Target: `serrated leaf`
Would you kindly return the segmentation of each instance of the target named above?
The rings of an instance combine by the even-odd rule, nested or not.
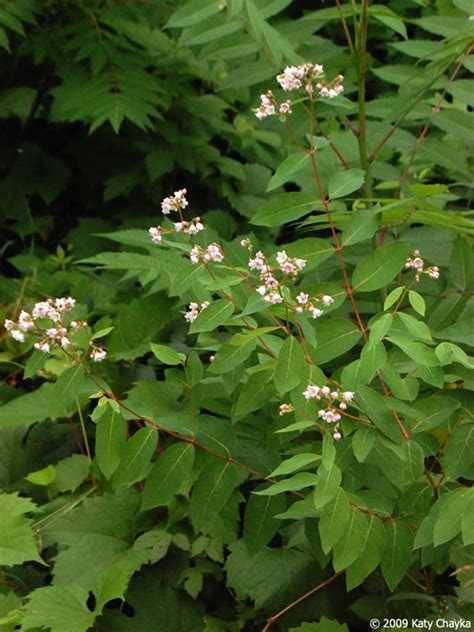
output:
[[[178,492],[183,483],[189,479],[193,468],[195,451],[193,445],[188,443],[179,443],[166,449],[164,453],[158,458],[146,480],[144,489],[142,503],[142,509],[146,510],[161,506],[167,506]]]
[[[214,0],[191,0],[176,10],[166,24],[166,28],[183,28],[192,26],[199,23],[212,16],[220,12],[220,8],[219,3]]]
[[[29,499],[18,496],[16,493],[12,494],[0,493],[0,513],[1,517],[0,526],[0,565],[9,566],[18,565],[28,561],[34,561],[44,564],[38,552],[38,546],[31,525],[31,520],[24,515],[33,512],[37,506]]]

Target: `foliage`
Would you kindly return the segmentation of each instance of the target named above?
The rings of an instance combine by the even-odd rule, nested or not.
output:
[[[0,3],[2,178],[0,185],[2,228],[1,314],[6,320],[0,356],[0,630],[109,631],[365,630],[370,618],[417,618],[458,622],[473,617],[474,531],[472,381],[473,266],[469,140],[472,123],[473,24],[465,0],[310,3],[281,0],[189,0],[152,2],[20,0]],[[315,66],[299,75],[314,91],[281,91],[296,71],[275,82],[282,68],[308,62],[325,65],[324,76]]]

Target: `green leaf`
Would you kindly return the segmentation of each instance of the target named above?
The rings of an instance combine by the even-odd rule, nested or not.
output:
[[[291,478],[280,481],[264,489],[254,493],[257,495],[266,496],[274,496],[274,495],[289,491],[297,491],[314,485],[318,482],[318,478],[316,474],[312,474],[308,472],[301,472],[291,477]]]
[[[150,347],[153,353],[158,360],[164,364],[174,366],[182,363],[184,359],[184,355],[179,353],[171,347],[159,344],[151,343]]]
[[[55,384],[52,396],[51,417],[59,417],[65,410],[73,405],[81,390],[84,384],[85,380],[84,370],[81,364],[76,365],[67,369],[59,376]]]
[[[361,549],[364,541],[364,537],[367,531],[368,525],[364,514],[354,507],[351,507],[350,517],[347,523],[342,536],[337,542],[334,547],[333,554],[333,567],[336,572],[343,570],[356,561],[361,554]]]
[[[334,247],[326,240],[315,238],[303,238],[295,241],[289,244],[283,244],[280,248],[286,251],[289,257],[301,258],[306,260],[305,270],[309,270],[317,266],[331,256],[335,251]]]
[[[29,600],[26,607],[22,622],[24,629],[46,629],[52,632],[86,632],[93,625],[96,614],[87,608],[88,591],[81,588],[76,585],[65,585],[40,587],[30,593]]]
[[[395,13],[388,7],[384,5],[380,5],[374,4],[369,9],[369,15],[400,35],[406,40],[408,39],[407,29],[402,18]]]
[[[197,316],[196,320],[191,325],[189,330],[191,334],[213,331],[219,326],[229,319],[234,310],[233,304],[224,299],[219,299],[214,301]]]
[[[371,255],[359,263],[354,270],[352,278],[352,283],[354,291],[359,292],[367,292],[379,289],[387,285],[398,273],[404,266],[409,250],[409,242],[395,242],[379,248]]]
[[[331,620],[323,616],[322,616],[318,623],[304,623],[296,628],[297,627],[290,628],[288,632],[350,632],[346,624],[341,624],[335,620]]]
[[[308,453],[300,453],[283,461],[277,468],[273,470],[269,476],[270,477],[280,476],[289,474],[301,469],[305,469],[309,465],[321,460],[321,455]]]
[[[328,190],[328,195],[329,199],[334,199],[343,197],[355,191],[361,187],[365,179],[365,171],[358,169],[352,169],[340,172],[339,172],[332,175],[329,181]]]
[[[321,465],[318,470],[317,484],[314,494],[314,501],[316,508],[321,508],[331,501],[337,495],[342,478],[340,469],[332,462],[328,467]]]
[[[351,510],[346,493],[339,487],[332,501],[325,508],[321,515],[319,523],[319,530],[323,552],[326,554],[334,547],[343,535],[351,515]]]
[[[324,208],[320,200],[312,194],[302,192],[291,192],[281,194],[275,197],[269,202],[264,205],[251,219],[251,223],[259,226],[276,227],[296,220],[314,210]]]
[[[352,443],[352,448],[355,456],[358,462],[363,463],[374,446],[376,435],[375,430],[369,427],[365,427],[357,430],[353,436]]]
[[[377,206],[373,209],[353,211],[349,222],[345,227],[341,236],[341,241],[343,248],[372,238],[378,229],[379,223],[379,215],[381,210],[380,206]]]
[[[195,451],[193,445],[188,443],[178,443],[166,449],[164,453],[159,456],[146,480],[143,492],[142,506],[142,510],[146,510],[161,506],[166,506],[171,502],[183,484],[189,480],[193,468]]]
[[[380,563],[384,547],[385,537],[385,532],[383,522],[372,514],[367,517],[367,526],[364,532],[358,553],[358,558],[346,569],[346,582],[347,590],[349,591],[359,586],[376,567]]]
[[[391,328],[393,323],[393,318],[392,314],[387,313],[382,315],[370,325],[369,344],[374,345],[383,338]]]
[[[401,442],[403,438],[402,434],[393,415],[389,411],[385,398],[379,393],[370,387],[362,386],[357,393],[357,400],[369,418],[380,431],[390,439],[397,443]]]
[[[426,308],[426,304],[424,298],[417,292],[411,289],[408,293],[409,302],[415,311],[422,316],[426,315],[425,314]]]
[[[38,546],[31,525],[31,520],[24,515],[35,511],[36,507],[33,502],[29,499],[18,496],[16,493],[12,494],[0,493],[0,565],[9,566],[19,565],[27,561],[34,561],[44,564],[38,552]]]
[[[106,478],[110,479],[120,463],[120,459],[126,443],[126,423],[122,415],[118,413],[109,406],[106,406],[104,412],[99,418],[96,431],[95,448],[95,453],[98,465],[100,469]]]
[[[274,517],[284,512],[286,508],[286,500],[284,495],[269,496],[263,497],[255,494],[251,494],[246,504],[245,511],[243,536],[248,550],[251,555],[259,551],[264,548],[278,531],[281,524],[281,520]]]
[[[262,408],[271,397],[274,392],[274,389],[271,383],[272,374],[268,371],[260,371],[250,375],[248,381],[243,385],[235,407],[234,414],[237,416],[245,415]]]
[[[316,324],[316,335],[318,343],[316,347],[316,360],[319,366],[345,353],[357,344],[361,337],[360,331],[356,325],[349,320],[338,318],[333,318]]]
[[[23,374],[24,379],[28,379],[36,375],[44,366],[49,356],[47,353],[42,352],[38,350],[34,350],[27,362],[25,366],[24,375]]]
[[[242,472],[229,462],[216,460],[208,465],[201,473],[195,485],[191,496],[190,509],[190,514],[192,523],[195,529],[199,531],[210,528],[214,517],[218,515],[225,506],[233,491],[242,481],[245,477]]]
[[[75,492],[78,487],[87,479],[90,473],[90,464],[87,455],[78,454],[74,454],[62,460],[55,465],[55,478],[50,486],[50,490],[52,494],[68,492]]]
[[[303,152],[299,152],[294,154],[290,154],[287,158],[280,163],[275,173],[270,180],[266,190],[267,192],[271,191],[288,182],[300,171],[304,168],[309,160],[309,155]]]
[[[214,360],[209,368],[209,372],[219,374],[227,373],[237,366],[241,364],[246,360],[256,347],[258,337],[266,334],[275,329],[272,327],[262,327],[254,330],[247,334],[236,334],[224,343],[217,352]]]
[[[397,346],[409,357],[417,363],[428,367],[439,366],[439,362],[433,350],[425,344],[420,342],[414,342],[401,336],[391,335],[386,338],[388,340]]]
[[[472,498],[472,490],[467,488],[451,491],[443,497],[443,509],[439,514],[435,522],[433,532],[433,543],[435,547],[445,543],[453,539],[461,531],[462,525],[462,519],[466,509],[469,499]]]
[[[408,526],[397,521],[393,521],[385,523],[385,530],[386,536],[384,549],[381,562],[382,573],[389,589],[393,592],[400,582],[410,566],[414,540],[414,534]]]
[[[299,342],[293,336],[289,336],[282,346],[279,352],[274,378],[275,386],[279,392],[283,394],[294,389],[306,378],[307,368],[305,356],[302,348]]]
[[[113,481],[114,485],[118,486],[123,485],[129,486],[142,478],[152,456],[156,448],[158,440],[158,433],[155,427],[145,427],[137,431],[127,442],[121,453],[120,469],[116,472]]]
[[[412,426],[412,432],[420,432],[431,430],[436,428],[443,424],[447,427],[450,417],[460,406],[460,402],[452,398],[443,395],[437,396],[435,395],[421,401],[417,402],[413,405],[413,409],[419,413],[419,421]]]
[[[474,462],[474,424],[469,422],[462,423],[456,427],[451,436],[445,453],[441,460],[442,465],[448,479],[454,480],[462,476],[467,476],[469,479],[469,473]]]
[[[464,546],[469,546],[474,544],[474,495],[471,488],[469,492],[469,496],[466,502],[462,517],[461,523],[461,527],[462,535]]]
[[[195,25],[220,12],[220,8],[219,3],[212,0],[191,0],[174,12],[165,27],[168,28],[183,28]]]
[[[404,286],[400,286],[391,291],[385,299],[383,307],[384,311],[388,310],[391,306],[395,304],[402,294],[404,290]]]
[[[54,480],[56,476],[56,469],[51,465],[49,465],[44,468],[30,473],[24,478],[33,484],[43,486],[47,486],[51,484]]]

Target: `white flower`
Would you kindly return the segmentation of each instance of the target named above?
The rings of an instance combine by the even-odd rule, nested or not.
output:
[[[294,411],[294,407],[290,404],[284,403],[279,406],[279,415],[282,416],[291,412]]]
[[[342,437],[341,433],[337,430],[335,430],[333,434],[333,437],[335,441],[339,441]]]
[[[221,250],[219,244],[213,243],[208,246],[205,254],[204,255],[204,259],[208,261],[213,261],[219,263],[223,261],[224,257]]]
[[[46,302],[40,302],[36,303],[33,309],[32,314],[33,318],[47,318],[51,309],[51,307],[50,303],[45,301]]]
[[[288,257],[285,251],[279,251],[281,252],[277,252],[276,259],[277,263],[280,265],[284,264],[288,259]]]
[[[328,396],[330,393],[330,388],[327,386],[323,386],[325,387],[322,387],[321,391],[323,395]]]
[[[298,270],[302,270],[306,265],[306,260],[299,258],[297,258],[294,262]]]
[[[319,318],[323,313],[323,311],[313,306],[309,308],[310,313],[312,314],[312,318],[315,319]]]
[[[329,295],[325,295],[322,297],[322,301],[324,305],[328,307],[329,306],[333,303],[334,303],[334,299],[330,296]]]
[[[293,113],[292,112],[291,106],[292,104],[291,100],[288,100],[280,104],[279,109],[279,113],[284,115],[289,114]]]
[[[185,196],[188,191],[184,188],[173,193],[175,195],[164,198],[161,204],[162,213],[166,215],[170,214],[172,211],[176,211],[182,210],[188,206],[188,202]]]
[[[309,295],[303,292],[301,292],[296,298],[297,302],[301,305],[304,305],[308,303],[309,299]]]
[[[428,271],[429,278],[438,279],[440,275],[439,268],[436,266],[432,266]]]
[[[30,314],[22,309],[19,316],[18,325],[21,331],[25,332],[29,331],[33,329],[35,325],[33,320]]]
[[[355,394],[356,393],[347,391],[342,393],[342,398],[343,396],[344,401],[349,402],[353,400]]]
[[[320,391],[321,391],[320,387],[313,385],[308,385],[303,393],[304,396],[307,400],[312,399],[320,399]]]
[[[267,292],[267,287],[264,285],[257,287],[256,290],[261,296],[265,296],[265,295]]]
[[[19,330],[15,330],[15,329],[11,331],[11,336],[15,341],[20,342],[24,342],[25,340],[25,336],[23,332]]]
[[[70,345],[70,341],[66,336],[62,336],[60,340],[60,344],[62,348],[66,348]]]
[[[91,352],[90,355],[90,359],[91,359],[95,362],[101,362],[106,358],[107,354],[107,353],[103,348],[99,347],[95,347]]]
[[[162,240],[162,231],[161,227],[150,227],[148,231],[152,239],[152,242],[156,244],[161,244]]]
[[[4,328],[9,332],[11,332],[15,326],[13,321],[9,319],[8,319],[4,321]]]
[[[282,303],[283,299],[280,294],[277,293],[272,291],[264,297],[265,302],[271,304],[277,304]]]
[[[347,408],[347,404],[345,402],[341,402],[339,405],[339,408],[342,410],[346,410]]]
[[[289,261],[285,261],[287,262],[281,264],[280,266],[280,270],[285,274],[292,274],[296,272],[296,268],[294,264]]]
[[[34,344],[34,348],[44,353],[49,353],[50,351],[50,347],[48,342],[37,342]]]
[[[195,245],[191,250],[190,255],[191,264],[196,265],[200,262],[200,250],[199,246]]]

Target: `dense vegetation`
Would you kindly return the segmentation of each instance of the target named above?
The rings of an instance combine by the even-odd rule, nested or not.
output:
[[[326,632],[367,630],[369,620],[379,619],[382,627],[416,629],[416,618],[447,628],[469,623],[474,613],[474,502],[473,337],[472,170],[474,27],[470,0],[395,0],[378,5],[366,0],[311,2],[304,0],[4,0],[0,2],[0,211],[1,225],[0,315],[5,323],[0,335],[0,631],[225,632],[268,630]]]

